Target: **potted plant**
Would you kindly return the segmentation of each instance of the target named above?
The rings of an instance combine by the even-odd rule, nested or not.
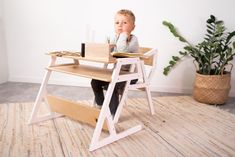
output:
[[[211,15],[207,21],[206,20],[207,32],[205,35],[204,40],[196,45],[194,45],[186,40],[177,30],[174,25],[167,21],[163,21],[163,25],[169,28],[170,32],[177,38],[182,42],[186,44],[183,48],[183,50],[179,52],[179,56],[172,56],[172,58],[169,62],[169,65],[164,68],[164,75],[167,75],[173,67],[175,67],[182,58],[186,56],[190,56],[194,59],[193,63],[197,66],[196,77],[194,83],[193,95],[194,99],[200,102],[211,104],[221,104],[225,103],[228,98],[230,87],[231,74],[232,66],[231,62],[235,54],[234,50],[235,46],[235,42],[230,41],[235,36],[235,31],[227,32],[225,27],[223,21],[217,20],[215,16]],[[230,65],[230,70],[226,70],[226,66],[228,69],[228,65]]]

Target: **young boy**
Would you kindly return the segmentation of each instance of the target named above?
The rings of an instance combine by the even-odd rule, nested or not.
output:
[[[138,53],[139,46],[137,37],[130,33],[134,30],[135,26],[135,17],[131,10],[122,9],[117,12],[115,16],[115,22],[114,24],[116,36],[112,39],[111,38],[110,44],[114,44],[115,46],[113,51],[116,52],[121,52]],[[95,101],[98,106],[102,105],[104,100],[104,96],[103,89],[108,89],[108,84],[110,83],[93,79],[92,78],[91,84],[95,97]],[[109,106],[112,115],[114,116],[116,112],[119,102],[119,91],[123,91],[123,90],[125,86],[125,82],[120,82],[116,84],[116,85],[113,92]],[[128,66],[122,66],[121,70],[125,71],[129,71],[130,67],[130,66],[126,65]],[[138,80],[133,80],[132,79],[131,84],[135,83]]]

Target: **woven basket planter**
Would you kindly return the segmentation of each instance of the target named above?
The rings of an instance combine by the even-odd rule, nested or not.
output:
[[[210,104],[223,104],[227,101],[229,93],[231,87],[230,83],[231,77],[231,73],[226,72],[228,73],[221,75],[203,75],[196,73],[196,75],[194,85],[193,95],[194,99],[200,102]]]

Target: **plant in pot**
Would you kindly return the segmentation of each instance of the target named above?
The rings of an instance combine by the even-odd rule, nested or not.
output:
[[[211,104],[223,104],[227,101],[229,93],[231,87],[230,83],[231,77],[231,71],[233,66],[231,63],[235,54],[234,50],[235,46],[235,42],[230,40],[235,36],[235,31],[227,32],[225,27],[223,21],[217,20],[215,16],[211,15],[207,21],[206,20],[207,31],[205,35],[204,40],[196,45],[194,45],[186,40],[177,30],[174,25],[167,21],[163,21],[163,25],[169,28],[170,32],[177,38],[182,42],[186,44],[183,48],[183,50],[179,52],[179,56],[172,56],[172,58],[169,62],[169,65],[165,67],[163,72],[165,76],[166,75],[181,61],[184,56],[190,56],[194,59],[193,63],[195,64],[196,68],[196,75],[194,83],[193,94],[194,99],[200,102]]]

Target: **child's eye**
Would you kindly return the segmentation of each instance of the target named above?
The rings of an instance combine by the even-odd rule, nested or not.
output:
[[[119,23],[120,22],[116,22],[114,23],[118,25]]]
[[[122,22],[125,24],[127,24],[127,22]]]

